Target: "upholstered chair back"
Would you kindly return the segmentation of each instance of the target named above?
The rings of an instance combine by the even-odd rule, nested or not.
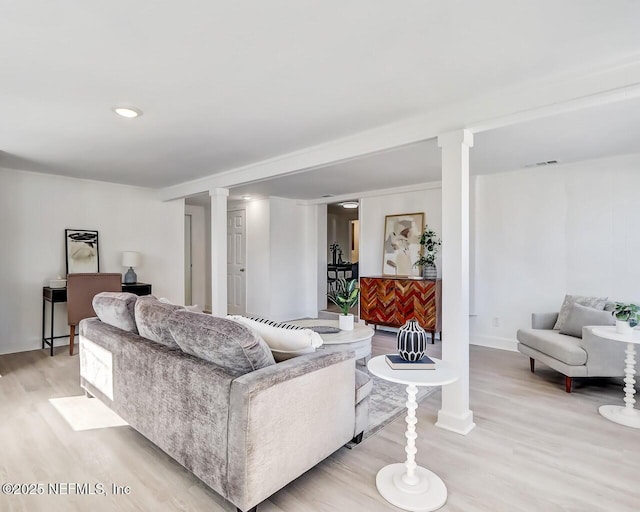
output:
[[[92,303],[93,297],[100,292],[120,292],[122,289],[122,275],[118,273],[78,273],[67,275],[67,293],[68,325],[77,325],[83,319],[96,316]]]

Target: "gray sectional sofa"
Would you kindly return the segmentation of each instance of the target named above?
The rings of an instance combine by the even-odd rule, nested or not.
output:
[[[94,301],[94,310],[109,323],[96,318],[83,320],[80,325],[80,384],[88,393],[104,402],[134,428],[242,511],[255,510],[258,504],[353,439],[360,440],[367,423],[370,377],[355,369],[355,353],[324,350],[276,363],[262,340],[245,326],[225,319],[189,312],[177,307],[154,303],[152,298],[142,300],[122,294],[99,294]]]

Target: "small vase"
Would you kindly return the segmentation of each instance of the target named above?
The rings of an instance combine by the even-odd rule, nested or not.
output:
[[[354,316],[353,314],[349,314],[345,315],[340,313],[339,318],[339,328],[342,330],[346,331],[350,331],[354,329]]]
[[[633,329],[630,324],[629,321],[626,321],[616,320],[616,332],[620,334],[626,334],[630,335],[633,333]]]
[[[399,330],[397,336],[397,348],[400,356],[407,361],[416,361],[425,356],[427,345],[427,333],[418,323],[415,319],[409,319]]]
[[[437,268],[435,264],[430,264],[432,265],[423,265],[422,268],[422,277],[426,279],[433,280],[437,279]]]

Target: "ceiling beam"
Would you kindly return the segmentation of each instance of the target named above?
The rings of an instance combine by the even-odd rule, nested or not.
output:
[[[212,188],[221,187],[225,188],[267,180],[275,177],[306,172],[333,164],[385,151],[432,138],[455,129],[465,128],[473,133],[477,133],[581,109],[640,97],[640,56],[635,55],[625,60],[613,63],[598,70],[590,70],[578,73],[567,73],[562,76],[511,87],[489,94],[481,95],[463,102],[434,109],[426,113],[401,121],[248,165],[212,174],[206,177],[164,188],[159,191],[160,199],[167,200],[181,198],[207,191]]]

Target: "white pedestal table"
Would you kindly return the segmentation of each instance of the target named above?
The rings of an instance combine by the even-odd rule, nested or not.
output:
[[[613,422],[634,428],[640,428],[640,410],[633,407],[636,401],[634,397],[635,392],[635,373],[636,375],[635,345],[640,344],[640,332],[636,330],[629,334],[622,334],[617,332],[615,327],[611,326],[593,327],[593,333],[597,336],[613,341],[626,343],[627,347],[625,351],[626,357],[624,361],[626,365],[625,368],[624,388],[625,396],[624,398],[625,406],[611,405],[604,405],[599,407],[599,413],[606,418]]]
[[[407,413],[406,448],[407,458],[405,463],[397,463],[386,466],[379,471],[376,478],[376,485],[379,492],[389,503],[405,510],[426,512],[436,510],[445,504],[447,497],[447,489],[442,480],[433,472],[416,464],[415,459],[417,451],[415,443],[417,438],[416,427],[417,422],[416,413],[417,406],[416,397],[419,385],[429,387],[445,385],[456,381],[458,377],[453,367],[449,364],[438,359],[431,358],[436,364],[436,370],[392,370],[385,360],[385,355],[372,358],[367,365],[368,370],[376,376],[388,381],[407,385]]]

